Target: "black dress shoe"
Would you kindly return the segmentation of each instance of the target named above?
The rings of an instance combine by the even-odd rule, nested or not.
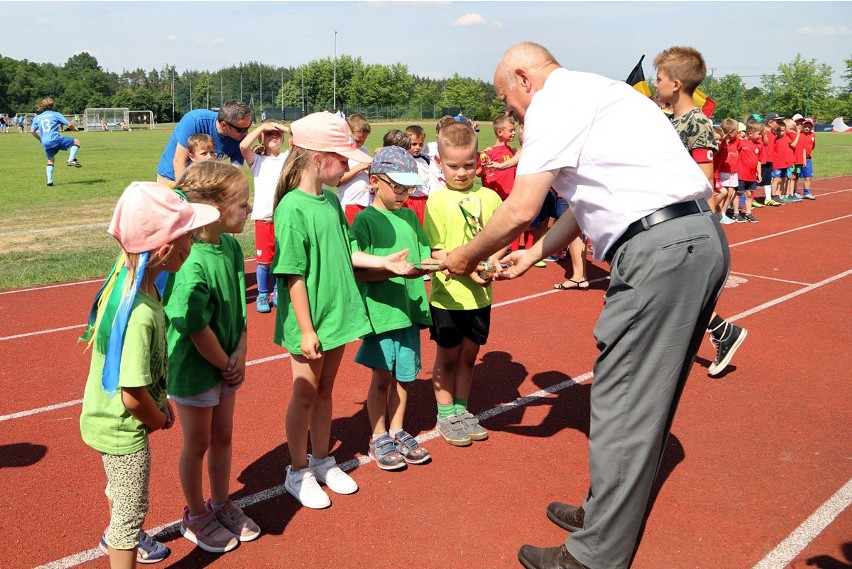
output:
[[[518,559],[525,568],[530,569],[588,569],[573,557],[567,550],[564,544],[559,546],[544,548],[539,548],[529,545],[523,545],[518,552]]]
[[[574,532],[582,530],[584,526],[584,519],[585,513],[583,508],[557,502],[553,502],[547,506],[547,516],[553,523],[570,532]]]

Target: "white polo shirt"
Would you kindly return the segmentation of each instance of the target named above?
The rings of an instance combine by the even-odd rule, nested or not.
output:
[[[575,72],[560,68],[549,75],[543,88],[533,96],[524,120],[523,149],[517,170],[517,176],[559,170],[553,188],[568,202],[582,230],[592,242],[595,258],[600,261],[632,222],[670,204],[710,196],[712,190],[704,174],[686,151],[668,119],[652,101],[625,83],[589,73]]]

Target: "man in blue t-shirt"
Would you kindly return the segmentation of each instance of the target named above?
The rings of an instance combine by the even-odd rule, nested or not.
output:
[[[33,119],[32,128],[32,135],[42,143],[48,162],[46,169],[48,187],[53,187],[54,157],[61,150],[70,150],[67,166],[80,167],[83,166],[75,159],[80,146],[80,141],[74,138],[61,135],[59,131],[61,125],[65,125],[72,130],[77,130],[74,125],[70,125],[63,115],[54,110],[54,100],[49,96],[40,101],[37,107],[39,114]]]
[[[227,157],[234,163],[243,164],[243,159],[239,144],[245,137],[252,122],[252,109],[241,101],[227,101],[217,113],[204,109],[191,110],[178,123],[163,153],[157,169],[157,182],[173,187],[185,170],[189,161],[188,139],[195,134],[209,134],[214,142],[216,159],[221,160]]]

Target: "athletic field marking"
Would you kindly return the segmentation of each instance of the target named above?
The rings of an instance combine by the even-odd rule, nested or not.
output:
[[[45,412],[47,412],[83,403],[81,399],[74,400],[51,405],[44,407],[14,413],[0,416],[0,422],[21,418]]]
[[[93,280],[78,281],[74,282],[49,285],[14,290],[4,291],[0,292],[0,295],[5,295],[22,293],[27,292],[39,292],[48,289],[82,285],[100,282],[103,282],[103,279],[91,279]]]
[[[850,479],[827,501],[823,504],[758,563],[753,569],[772,569],[785,567],[799,554],[842,512],[852,503],[852,479]]]
[[[63,327],[19,334],[10,336],[0,337],[0,341],[5,341],[29,337],[51,333],[61,332],[74,329],[83,328],[87,325],[83,324],[80,324],[78,325],[74,325]]]
[[[773,281],[804,286],[808,286],[812,283],[807,283],[803,282],[788,280],[765,276],[746,273],[735,271],[731,271],[730,275],[739,275]]]
[[[592,372],[587,372],[579,376],[540,390],[505,404],[490,409],[478,414],[477,418],[481,421],[524,406],[567,388],[589,381],[593,376]],[[100,557],[105,555],[97,548],[93,548],[40,566],[36,569],[66,569]],[[245,508],[263,501],[285,494],[284,483],[244,497],[233,502],[241,508]],[[148,532],[151,537],[164,539],[168,537],[177,536],[181,520],[175,520],[152,529]],[[369,456],[360,456],[339,464],[340,468],[345,471],[349,471],[373,461]],[[432,430],[415,437],[418,442],[423,443],[438,437],[437,431]]]
[[[852,217],[852,214],[848,214],[843,216],[826,220],[803,226],[760,237],[737,243],[729,244],[729,247],[732,248],[743,245],[772,238],[791,233],[833,222],[840,221]]]
[[[0,237],[7,237],[21,235],[41,233],[56,231],[64,231],[89,228],[98,227],[102,227],[107,228],[109,225],[109,221],[103,221],[101,222],[95,222],[84,224],[39,228],[27,229],[5,232],[0,232]]]

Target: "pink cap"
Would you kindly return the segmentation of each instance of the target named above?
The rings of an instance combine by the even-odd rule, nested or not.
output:
[[[123,250],[129,253],[144,253],[170,243],[193,230],[218,220],[221,214],[215,207],[205,204],[195,204],[184,201],[176,192],[163,185],[153,182],[132,182],[124,191],[116,206],[113,218],[107,231],[117,239]]]
[[[803,122],[803,124],[809,123],[812,125],[816,124],[815,123],[813,118],[811,117],[806,117]]]
[[[369,155],[359,150],[351,130],[345,120],[329,112],[318,112],[309,115],[292,123],[290,127],[292,135],[291,140],[292,144],[308,150],[337,153],[350,159],[363,163],[369,163],[373,161]]]

